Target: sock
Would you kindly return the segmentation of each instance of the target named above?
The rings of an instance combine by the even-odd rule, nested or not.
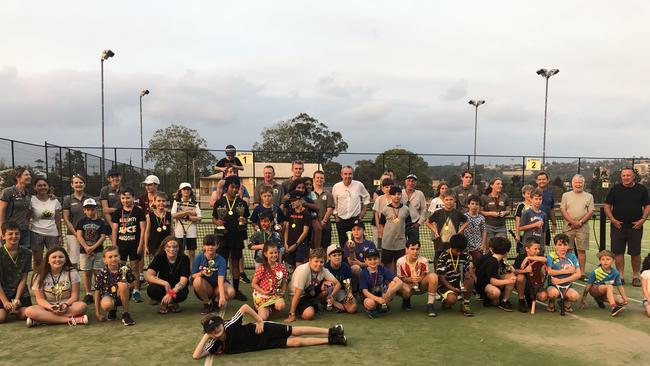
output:
[[[233,279],[233,288],[236,290],[234,291],[239,291],[239,281],[240,281],[238,277],[237,279]]]
[[[468,305],[470,304],[470,300],[466,299],[464,299],[463,302],[464,305]]]
[[[435,297],[434,293],[428,292],[427,297],[427,303],[429,304],[433,304],[435,299]]]

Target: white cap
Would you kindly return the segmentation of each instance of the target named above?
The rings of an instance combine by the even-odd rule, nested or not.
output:
[[[92,198],[89,198],[83,201],[83,207],[90,207],[88,206],[96,207],[98,206],[96,201]]]
[[[334,252],[338,251],[342,253],[343,253],[343,250],[339,244],[332,244],[327,247],[327,256],[328,256]]]
[[[148,176],[147,176],[143,183],[144,184],[153,184],[160,185],[160,181],[158,177],[154,175],[150,175]]]
[[[190,188],[190,189],[192,188],[190,183],[186,182],[183,182],[182,184],[181,182],[178,189],[180,190],[184,188]]]

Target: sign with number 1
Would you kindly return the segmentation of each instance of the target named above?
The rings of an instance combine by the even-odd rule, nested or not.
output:
[[[242,163],[244,165],[252,165],[253,163],[253,153],[251,152],[237,152],[236,155]]]

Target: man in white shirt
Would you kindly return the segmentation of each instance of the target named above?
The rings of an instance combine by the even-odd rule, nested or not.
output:
[[[581,268],[585,268],[586,262],[586,252],[589,248],[589,220],[592,216],[594,209],[594,203],[593,196],[589,193],[584,191],[584,185],[585,179],[581,174],[576,174],[572,179],[572,191],[566,192],[562,195],[560,207],[562,215],[565,221],[564,229],[564,233],[568,235],[570,242],[570,246],[575,248]]]
[[[414,242],[419,242],[419,228],[424,223],[427,218],[426,214],[427,210],[427,206],[426,199],[422,191],[415,189],[417,182],[417,176],[414,174],[408,174],[404,182],[405,186],[402,192],[401,199],[401,203],[409,209],[411,224],[406,227],[406,235],[407,241]]]
[[[332,189],[332,193],[335,207],[334,212],[339,240],[339,243],[342,247],[347,241],[346,231],[351,231],[353,224],[356,219],[363,220],[367,209],[367,206],[370,202],[370,196],[363,184],[361,182],[353,180],[353,171],[352,167],[348,165],[341,168],[341,175],[342,181],[335,184]]]

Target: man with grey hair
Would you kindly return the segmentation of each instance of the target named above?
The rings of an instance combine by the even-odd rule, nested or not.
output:
[[[586,262],[586,252],[589,248],[589,220],[592,216],[594,209],[594,203],[593,196],[589,193],[584,191],[585,178],[580,173],[573,176],[571,183],[572,185],[572,191],[566,192],[562,195],[560,207],[561,213],[565,222],[563,230],[568,237],[570,246],[576,250],[580,267],[584,269]]]
[[[370,200],[370,196],[363,184],[361,182],[353,180],[353,170],[351,166],[347,165],[341,169],[341,175],[342,181],[335,184],[332,189],[332,193],[334,200],[334,212],[339,243],[343,247],[347,241],[347,237],[346,232],[352,229],[355,219],[363,220]]]

